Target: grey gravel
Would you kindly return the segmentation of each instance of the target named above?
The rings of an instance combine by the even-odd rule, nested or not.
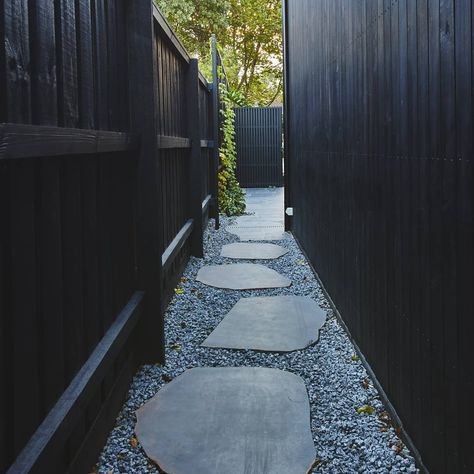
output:
[[[210,222],[205,238],[205,259],[192,258],[186,268],[183,281],[179,286],[185,292],[175,295],[166,313],[166,366],[144,365],[134,378],[125,403],[97,463],[96,469],[100,474],[123,473],[159,473],[158,469],[147,457],[134,437],[135,411],[165,384],[188,368],[230,366],[272,367],[292,372],[302,377],[307,387],[311,408],[311,425],[317,458],[313,473],[417,473],[413,457],[397,436],[378,394],[364,367],[355,355],[354,349],[348,337],[331,311],[330,306],[305,259],[293,238],[273,242],[286,248],[289,252],[279,259],[271,261],[252,261],[270,267],[291,279],[293,284],[290,288],[245,291],[225,290],[209,287],[194,280],[199,269],[202,265],[232,263],[231,259],[219,257],[223,244],[235,242],[239,239],[224,229],[233,220],[223,217],[220,231],[214,231]],[[241,297],[283,295],[294,295],[312,297],[329,315],[320,332],[319,342],[306,349],[285,354],[205,348],[200,345]],[[375,408],[372,414],[358,413],[357,409],[365,405]]]

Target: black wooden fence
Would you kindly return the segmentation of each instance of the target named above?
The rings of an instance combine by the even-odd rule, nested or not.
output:
[[[236,147],[237,151],[237,178],[241,186],[245,188],[277,186],[283,186],[282,145],[282,107],[244,107],[246,108],[235,108]]]
[[[211,87],[199,73],[196,60],[190,58],[151,0],[3,0],[0,4],[0,94],[0,471],[45,473],[89,472],[119,409],[133,373],[141,362],[164,362],[163,310],[189,254],[202,256],[202,233],[209,214],[216,217],[216,189],[218,106]]]
[[[472,339],[474,332],[473,281],[473,84],[473,8],[471,0],[292,0],[286,2],[286,111],[290,196],[286,203],[294,208],[293,232],[310,258],[343,319],[394,406],[424,462],[432,472],[459,473],[474,472]]]

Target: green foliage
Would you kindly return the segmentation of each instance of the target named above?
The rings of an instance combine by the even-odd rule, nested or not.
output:
[[[219,194],[218,196],[220,211],[229,216],[242,214],[245,210],[245,196],[235,176],[237,153],[236,155],[235,136],[235,115],[232,98],[227,88],[224,84],[220,84],[219,89],[221,105],[222,123],[221,130],[223,138],[219,152],[222,168],[219,173],[218,180]]]
[[[195,55],[200,59],[200,68],[209,81],[211,77],[210,59],[208,47],[209,38],[214,33],[218,39],[221,53],[224,61],[231,90],[240,93],[250,106],[266,106],[282,100],[282,37],[281,0],[155,0],[190,54]]]
[[[234,89],[229,89],[228,94],[229,98],[234,105],[234,106],[239,107],[251,107],[251,105],[245,96],[239,91],[233,90]]]

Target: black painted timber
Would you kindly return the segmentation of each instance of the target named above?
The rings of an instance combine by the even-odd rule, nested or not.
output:
[[[90,154],[120,152],[137,149],[139,145],[138,135],[134,134],[109,131],[90,130],[30,125],[4,123],[0,125],[0,159],[26,158],[63,155],[68,156],[82,154]]]
[[[14,468],[52,473],[90,471],[109,433],[138,364],[164,362],[163,313],[191,253],[199,255],[201,239],[191,229],[207,225],[210,204],[217,202],[214,144],[219,145],[213,129],[215,112],[212,90],[158,9],[148,0],[3,0],[0,5],[0,222],[0,444],[0,471],[5,473],[22,451]],[[91,368],[93,354],[105,346],[108,368],[87,382],[87,397],[69,390],[76,376]],[[116,331],[119,314],[136,293],[144,298],[125,341]],[[71,414],[52,424],[50,415],[65,396],[72,405]],[[192,100],[186,82],[193,67]]]
[[[235,122],[237,161],[237,168],[236,173],[240,186],[247,188],[254,188],[276,186],[280,188],[283,184],[282,138],[282,107],[245,107],[235,109]]]
[[[129,301],[93,352],[41,424],[26,446],[9,469],[7,474],[39,473],[50,472],[50,466],[54,463],[58,453],[62,449],[79,418],[85,415],[85,408],[92,397],[97,384],[103,380],[108,371],[110,371],[119,353],[127,341],[138,322],[142,309],[143,293],[137,292]],[[92,466],[96,458],[89,456],[88,463]]]
[[[390,401],[405,432],[419,454],[419,466],[438,473],[474,472],[472,401],[474,397],[474,375],[471,362],[474,266],[473,185],[473,58],[474,10],[470,0],[295,0],[285,2],[285,113],[288,178],[287,206],[293,206],[292,231],[313,264],[345,324]]]
[[[200,175],[202,167],[201,162],[202,158],[201,153],[201,130],[199,116],[199,68],[197,59],[191,59],[186,74],[187,125],[191,145],[188,168],[190,211],[193,221],[193,227],[190,244],[192,256],[200,258],[203,258],[203,234],[202,197],[202,182]]]
[[[210,187],[211,185],[211,192],[214,197],[211,207],[212,217],[214,217],[216,229],[219,229],[219,204],[217,196],[218,196],[218,179],[220,159],[219,156],[220,132],[220,121],[219,112],[220,108],[219,97],[219,86],[220,82],[219,75],[219,67],[222,66],[222,62],[220,58],[215,35],[213,35],[211,39],[212,63],[212,74],[213,78],[212,91],[212,139],[216,145],[212,151],[212,169]]]

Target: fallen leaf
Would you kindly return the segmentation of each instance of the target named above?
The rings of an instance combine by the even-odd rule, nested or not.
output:
[[[184,289],[179,288],[175,288],[175,290],[174,290],[176,294],[182,294],[184,293]]]
[[[170,347],[171,349],[179,352],[181,349],[181,345],[177,343],[174,343],[170,345]]]
[[[364,378],[361,383],[361,384],[364,389],[368,389],[370,387],[370,383],[368,378]]]
[[[371,415],[375,410],[374,408],[368,405],[363,405],[356,410],[358,414],[366,414]]]

